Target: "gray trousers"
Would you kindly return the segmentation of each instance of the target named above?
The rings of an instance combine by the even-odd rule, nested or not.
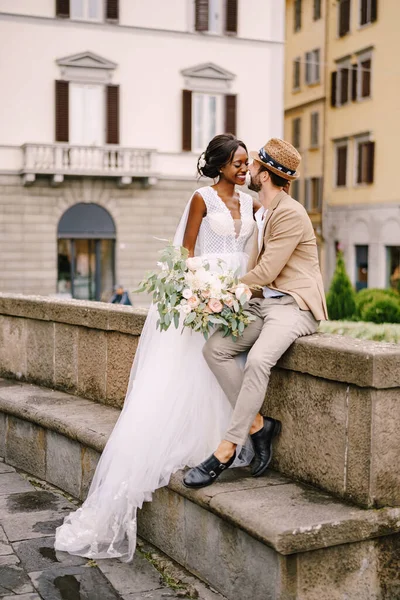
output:
[[[298,337],[315,333],[319,324],[310,311],[301,310],[293,298],[289,294],[279,298],[255,299],[250,300],[248,310],[257,317],[245,330],[242,336],[235,341],[230,337],[224,337],[218,329],[206,343],[203,351],[205,359],[234,408],[231,422],[224,439],[236,444],[244,445],[252,424],[264,401],[271,370],[282,355]],[[244,372],[236,360],[234,356],[249,350]]]

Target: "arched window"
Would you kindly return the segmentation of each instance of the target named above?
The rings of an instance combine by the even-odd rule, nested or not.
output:
[[[106,209],[94,203],[79,203],[68,209],[61,218],[58,227],[58,281],[57,290],[59,295],[80,299],[107,301],[112,293],[115,282],[115,247],[116,231],[114,221]]]

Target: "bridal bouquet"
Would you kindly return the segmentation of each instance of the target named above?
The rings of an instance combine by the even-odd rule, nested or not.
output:
[[[188,258],[188,252],[185,248],[169,245],[162,251],[160,261],[158,262],[159,272],[149,274],[141,283],[137,292],[147,292],[152,294],[154,302],[157,306],[159,317],[156,327],[165,332],[173,322],[177,329],[183,318],[183,325],[201,333],[207,340],[212,326],[220,326],[225,336],[231,335],[233,339],[237,339],[242,334],[246,327],[255,317],[244,308],[251,296],[250,289],[244,284],[239,282],[236,275],[233,271],[223,270],[223,262],[220,263],[220,272],[211,271],[208,263],[199,257]]]

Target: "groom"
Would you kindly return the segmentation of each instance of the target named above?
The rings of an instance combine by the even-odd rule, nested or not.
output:
[[[273,418],[261,416],[260,412],[267,390],[271,369],[287,349],[298,337],[315,333],[321,320],[328,319],[322,279],[319,266],[316,240],[312,224],[304,207],[286,193],[287,185],[299,177],[298,167],[302,157],[291,144],[281,139],[271,139],[260,151],[250,153],[253,162],[249,168],[251,179],[249,188],[257,192],[262,206],[256,214],[258,229],[249,263],[249,272],[241,279],[253,291],[248,309],[256,318],[236,341],[216,331],[204,346],[204,357],[234,408],[230,424],[224,438],[212,456],[185,474],[184,483],[187,487],[200,488],[213,483],[220,474],[234,462],[237,445],[244,445],[250,432],[255,454],[251,467],[253,477],[261,476],[266,470],[272,458],[272,440],[281,431],[281,423]],[[244,351],[250,351],[243,371],[235,360],[235,356]]]

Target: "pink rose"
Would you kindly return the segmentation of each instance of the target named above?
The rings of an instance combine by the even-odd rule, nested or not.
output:
[[[196,308],[199,304],[199,299],[195,296],[191,296],[187,301],[187,303],[191,308],[192,309]]]
[[[241,296],[244,294],[248,302],[251,299],[252,295],[251,291],[248,286],[244,284],[240,284],[236,287],[235,294],[237,299],[240,300]]]
[[[224,304],[229,308],[232,308],[233,304],[233,298],[228,296],[223,299]]]
[[[208,303],[207,305],[212,312],[215,313],[219,313],[222,311],[223,307],[222,303],[217,299],[213,298],[211,298]]]
[[[209,299],[211,296],[211,294],[209,290],[205,290],[201,292],[201,295],[203,299]]]

